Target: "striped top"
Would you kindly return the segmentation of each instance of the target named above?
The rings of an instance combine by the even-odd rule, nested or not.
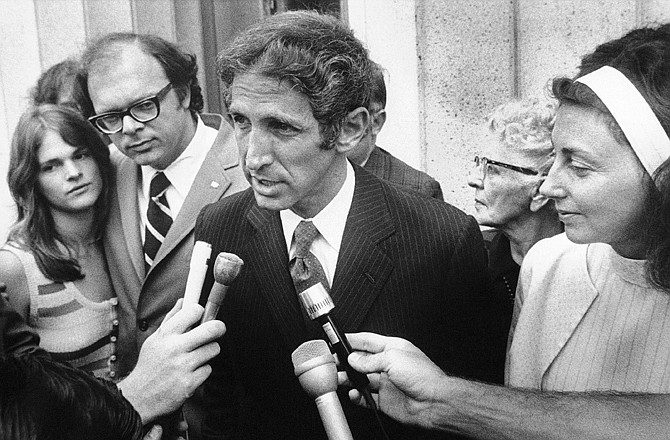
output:
[[[45,277],[40,270],[32,253],[18,248],[15,243],[7,243],[2,249],[11,252],[21,261],[27,278],[30,295],[30,307],[28,323],[40,336],[40,346],[51,354],[54,359],[67,362],[76,367],[91,372],[98,377],[113,380],[116,376],[116,338],[118,331],[118,323],[116,310],[117,298],[113,297],[101,302],[94,302],[85,297],[72,282],[57,283]]]
[[[515,328],[508,356],[507,383],[512,386],[558,391],[608,391],[662,393],[670,393],[670,295],[649,285],[645,278],[644,261],[623,258],[607,245],[599,243],[586,245],[572,244],[563,234],[541,242],[531,250],[524,261],[517,291],[517,308],[514,319]]]

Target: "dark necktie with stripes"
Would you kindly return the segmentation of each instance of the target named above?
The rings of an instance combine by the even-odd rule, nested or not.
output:
[[[324,271],[322,265],[313,253],[309,250],[312,243],[319,234],[319,232],[311,221],[301,221],[296,228],[294,234],[294,238],[296,246],[294,258],[290,261],[289,266],[290,273],[295,285],[297,294],[320,282],[329,293],[330,287]]]
[[[172,219],[169,206],[165,194],[166,190],[170,186],[170,182],[163,172],[157,172],[151,180],[150,189],[150,194],[147,213],[147,221],[145,231],[144,251],[145,265],[145,273],[148,272],[159,249],[172,223]]]

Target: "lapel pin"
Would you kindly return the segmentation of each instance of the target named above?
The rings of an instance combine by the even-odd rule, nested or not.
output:
[[[217,188],[221,185],[218,182],[214,181],[213,180],[210,184],[211,187],[213,188]]]

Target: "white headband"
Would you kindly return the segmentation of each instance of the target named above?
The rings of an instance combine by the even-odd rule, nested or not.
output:
[[[610,66],[605,66],[576,80],[586,85],[600,98],[612,115],[626,136],[638,158],[650,176],[670,157],[670,139],[650,107],[644,98],[633,84],[618,70]]]

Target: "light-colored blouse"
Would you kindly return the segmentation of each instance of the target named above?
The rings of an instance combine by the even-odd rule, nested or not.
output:
[[[507,359],[506,382],[509,386],[559,391],[606,391],[664,393],[670,392],[670,294],[651,286],[645,278],[644,261],[623,258],[608,245],[602,243],[578,245],[569,241],[564,234],[540,242],[529,251],[522,265],[512,326],[512,337]]]
[[[110,380],[116,379],[116,342],[118,331],[118,324],[116,307],[118,298],[113,297],[101,302],[92,301],[82,294],[73,282],[57,283],[45,277],[39,268],[33,254],[10,242],[3,246],[2,250],[9,251],[21,261],[27,279],[30,296],[30,307],[28,323],[40,336],[40,346],[52,355],[54,359],[67,362],[76,367],[91,372],[97,376]]]

